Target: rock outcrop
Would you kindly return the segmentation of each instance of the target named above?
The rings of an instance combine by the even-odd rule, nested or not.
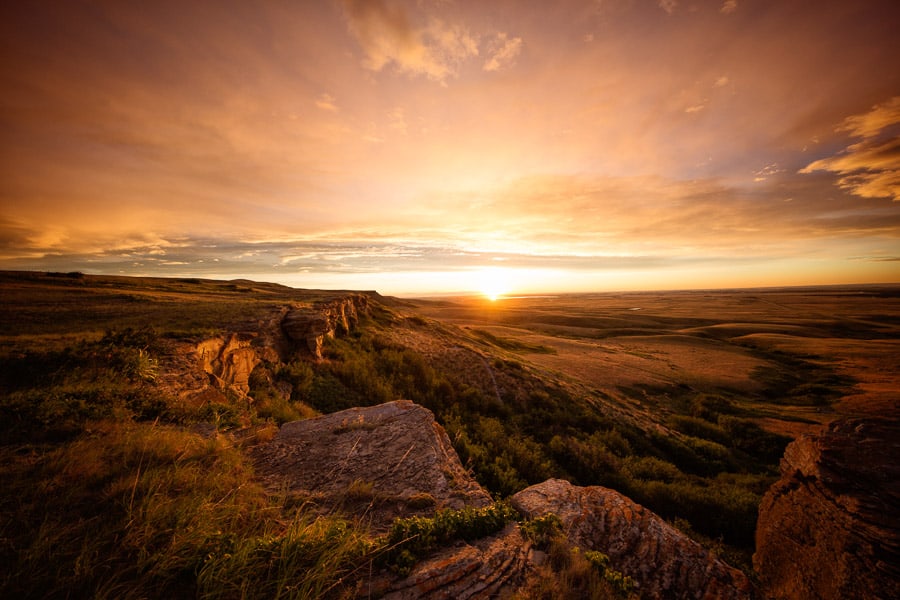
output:
[[[316,304],[312,307],[295,307],[289,310],[282,321],[282,327],[288,338],[297,343],[305,344],[316,358],[322,358],[321,350],[325,337],[333,338],[335,335],[348,333],[357,327],[360,316],[369,313],[369,298],[363,294],[352,294],[345,297]]]
[[[409,576],[388,586],[382,598],[388,600],[452,599],[457,600],[508,597],[522,584],[533,570],[529,545],[516,525],[512,524],[500,533],[469,544],[462,543],[447,549],[420,563]]]
[[[257,472],[269,488],[321,507],[326,513],[337,509],[351,512],[370,524],[375,531],[385,531],[396,516],[430,515],[442,508],[482,507],[492,504],[491,498],[463,468],[445,432],[426,408],[401,400],[377,406],[352,409],[284,425],[273,440],[254,449]],[[609,554],[612,567],[635,579],[643,598],[749,598],[751,586],[743,574],[709,555],[704,549],[649,511],[614,491],[598,487],[577,487],[561,480],[551,480],[518,493],[512,500],[514,507],[529,518],[553,512],[559,516],[571,545]],[[443,598],[491,598],[523,588],[537,574],[536,555],[516,523],[497,534],[469,543],[461,541],[424,559],[404,579],[383,571],[368,582],[368,589],[381,597],[396,599]]]
[[[633,579],[642,598],[655,599],[693,598],[700,599],[734,599],[751,597],[751,585],[744,574],[712,556],[702,547],[647,509],[615,491],[597,486],[579,487],[563,480],[553,479],[518,492],[511,500],[513,506],[524,515],[532,518],[554,513],[560,518],[565,533],[571,545],[605,553],[610,557],[610,566]]]
[[[271,488],[305,497],[328,506],[340,506],[355,499],[365,501],[368,519],[376,529],[387,527],[395,516],[412,514],[419,508],[432,512],[441,508],[484,507],[492,502],[488,493],[470,477],[463,467],[444,430],[429,410],[404,399],[372,407],[354,408],[311,419],[286,423],[272,441],[259,449],[256,457],[259,471]]]
[[[205,340],[197,345],[196,354],[203,370],[210,375],[211,381],[215,386],[221,389],[231,389],[246,395],[249,391],[249,378],[252,371],[261,361],[259,354],[251,345],[252,338],[233,334],[226,337],[218,337]]]
[[[760,507],[754,564],[766,597],[782,599],[881,598],[897,597],[900,587],[900,427],[900,419],[856,419],[834,422],[820,435],[806,435],[789,444],[781,464],[781,478],[765,495]]]

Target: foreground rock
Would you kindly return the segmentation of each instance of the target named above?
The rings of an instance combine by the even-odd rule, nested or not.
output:
[[[351,409],[312,419],[284,424],[274,440],[256,450],[257,469],[270,488],[319,505],[326,511],[340,509],[356,515],[372,525],[374,530],[385,530],[396,516],[430,515],[443,508],[482,507],[492,504],[490,496],[464,469],[445,432],[428,410],[409,401],[401,400],[372,407]],[[459,542],[420,562],[407,577],[401,579],[387,572],[373,574],[365,588],[379,597],[393,599],[439,599],[494,598],[499,591],[516,589],[531,570],[529,547],[516,526],[511,525],[502,532],[471,543]]]
[[[443,428],[437,423],[430,411],[409,401],[401,400],[372,407],[354,408],[316,418],[284,424],[275,439],[258,450],[257,461],[259,470],[272,488],[289,492],[329,506],[339,506],[356,501],[366,505],[367,517],[376,528],[386,527],[395,516],[410,514],[418,510],[434,511],[441,508],[483,507],[491,504],[491,497],[465,471]]]
[[[900,420],[860,419],[834,422],[822,434],[803,436],[788,446],[781,464],[781,479],[766,494],[760,507],[754,564],[767,597],[788,599],[887,598],[896,597],[900,588],[900,429]]]
[[[382,597],[385,600],[449,599],[459,600],[506,597],[511,597],[516,589],[522,586],[534,571],[529,544],[523,537],[518,527],[513,523],[498,535],[487,537],[469,544],[461,543],[445,550],[419,564],[407,578],[391,583]]]
[[[429,515],[442,508],[481,507],[491,505],[491,497],[466,473],[446,434],[427,409],[403,400],[372,407],[351,409],[308,420],[284,424],[274,440],[255,449],[257,470],[269,488],[318,505],[325,511],[342,510],[365,520],[376,530],[386,530],[396,516]],[[653,513],[612,490],[599,487],[577,487],[561,480],[551,480],[519,492],[511,502],[526,518],[557,513],[572,546],[600,551],[610,556],[611,566],[634,579],[643,598],[748,599],[751,587],[743,574],[718,560]],[[535,553],[515,523],[499,533],[470,543],[460,541],[424,559],[402,580],[387,572],[373,574],[366,588],[380,597],[396,599],[441,598],[496,598],[528,586],[538,570]]]
[[[611,567],[634,579],[637,589],[643,598],[659,598],[734,599],[751,597],[751,585],[742,573],[710,555],[705,549],[668,524],[655,514],[615,491],[598,486],[579,487],[562,480],[553,479],[526,489],[511,497],[512,504],[518,511],[531,518],[554,512],[561,520],[563,529],[572,545],[605,553],[609,556]]]

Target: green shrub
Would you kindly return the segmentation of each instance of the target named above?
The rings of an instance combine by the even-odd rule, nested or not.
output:
[[[721,445],[728,445],[730,441],[728,435],[721,427],[702,418],[682,415],[672,415],[667,420],[668,426],[687,435],[712,441]]]
[[[467,507],[459,510],[446,509],[438,511],[433,517],[410,517],[395,520],[384,541],[384,545],[387,549],[381,556],[380,560],[402,575],[408,574],[415,561],[436,549],[447,545],[457,539],[472,541],[498,532],[518,517],[518,513],[506,503],[497,503],[484,508]]]

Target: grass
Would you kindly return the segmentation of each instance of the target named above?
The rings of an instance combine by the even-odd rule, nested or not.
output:
[[[30,598],[94,597],[99,598],[186,597],[217,598],[303,598],[337,596],[353,588],[353,574],[370,560],[377,543],[364,528],[336,516],[318,516],[302,509],[292,514],[259,487],[243,453],[223,437],[208,438],[170,425],[98,421],[71,443],[62,446],[5,448],[0,473],[7,484],[2,493],[2,559],[6,567],[0,583],[0,597]]]
[[[736,341],[768,365],[751,373],[758,390],[706,389],[695,384],[648,386],[638,382],[623,391],[573,385],[570,375],[548,376],[539,361],[558,358],[545,325],[570,327],[566,335],[593,340],[707,326],[717,320],[688,317],[681,306],[666,307],[673,316],[650,315],[646,296],[639,299],[646,309],[634,314],[563,304],[519,311],[499,307],[479,324],[487,327],[502,323],[525,329],[528,338],[500,337],[485,329],[456,330],[433,319],[377,308],[351,336],[326,342],[325,360],[315,362],[298,351],[283,362],[263,362],[250,377],[252,403],[227,396],[202,406],[190,406],[162,392],[158,380],[169,341],[195,341],[211,333],[257,326],[288,304],[312,302],[335,295],[253,283],[0,273],[0,479],[0,596],[30,598],[96,597],[291,598],[352,595],[373,564],[392,565],[398,573],[444,544],[504,525],[513,515],[449,513],[398,523],[392,537],[377,538],[350,518],[320,515],[288,498],[269,496],[256,484],[244,451],[228,432],[242,428],[241,440],[270,440],[280,422],[406,397],[432,410],[449,435],[462,461],[491,493],[501,498],[551,477],[617,489],[665,517],[678,522],[709,547],[743,567],[749,564],[759,499],[777,474],[777,464],[788,439],[760,428],[756,419],[777,412],[790,419],[795,406],[826,408],[850,385],[846,377],[837,377],[824,358],[778,352]],[[614,597],[623,591],[604,577],[602,556],[567,550],[550,536],[544,542],[550,559],[527,598]],[[468,370],[404,342],[409,331],[458,348],[478,348],[476,367]],[[604,412],[604,401],[624,394],[638,401],[646,417]],[[364,476],[347,489],[348,497],[364,503],[378,494]],[[409,499],[409,508],[432,509],[435,500],[425,495]],[[489,373],[498,384],[478,382]],[[365,423],[348,422],[346,428],[368,427]]]

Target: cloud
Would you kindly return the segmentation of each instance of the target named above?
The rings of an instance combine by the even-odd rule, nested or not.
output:
[[[725,0],[725,1],[719,11],[724,14],[732,14],[737,10],[738,6],[738,0]]]
[[[675,11],[678,5],[678,0],[659,0],[658,4],[660,8],[664,10],[667,14],[672,15]]]
[[[515,60],[520,53],[522,48],[523,42],[520,37],[509,38],[506,33],[500,32],[496,36],[491,45],[491,54],[482,67],[486,71],[497,71],[513,64]]]
[[[400,107],[397,107],[388,112],[388,126],[392,129],[397,131],[403,134],[407,134],[407,126],[404,109]]]
[[[834,156],[814,161],[798,172],[808,174],[818,171],[825,171],[839,174],[837,185],[855,195],[864,198],[890,198],[895,201],[900,201],[900,136],[895,135],[900,127],[900,95],[882,104],[874,106],[869,112],[848,117],[837,129],[863,140],[848,146],[840,153]]]
[[[316,99],[315,104],[320,109],[332,112],[337,112],[338,108],[335,102],[335,98],[327,93],[323,93]]]
[[[433,17],[425,27],[413,25],[406,11],[400,6],[391,6],[383,0],[344,0],[344,13],[349,28],[365,53],[364,66],[372,71],[379,71],[391,64],[400,72],[412,75],[421,75],[440,82],[456,75],[459,65],[463,60],[478,55],[478,41],[461,26],[449,25]]]
[[[900,123],[900,96],[896,96],[882,104],[874,106],[872,110],[867,113],[848,117],[837,131],[846,131],[855,137],[871,138],[877,135],[887,128]]]
[[[784,172],[784,169],[780,169],[777,163],[771,163],[754,172],[754,182],[761,182],[765,181],[772,176]]]
[[[724,75],[716,79],[714,83],[714,87],[718,88],[727,86],[728,85],[730,81],[728,77]]]

